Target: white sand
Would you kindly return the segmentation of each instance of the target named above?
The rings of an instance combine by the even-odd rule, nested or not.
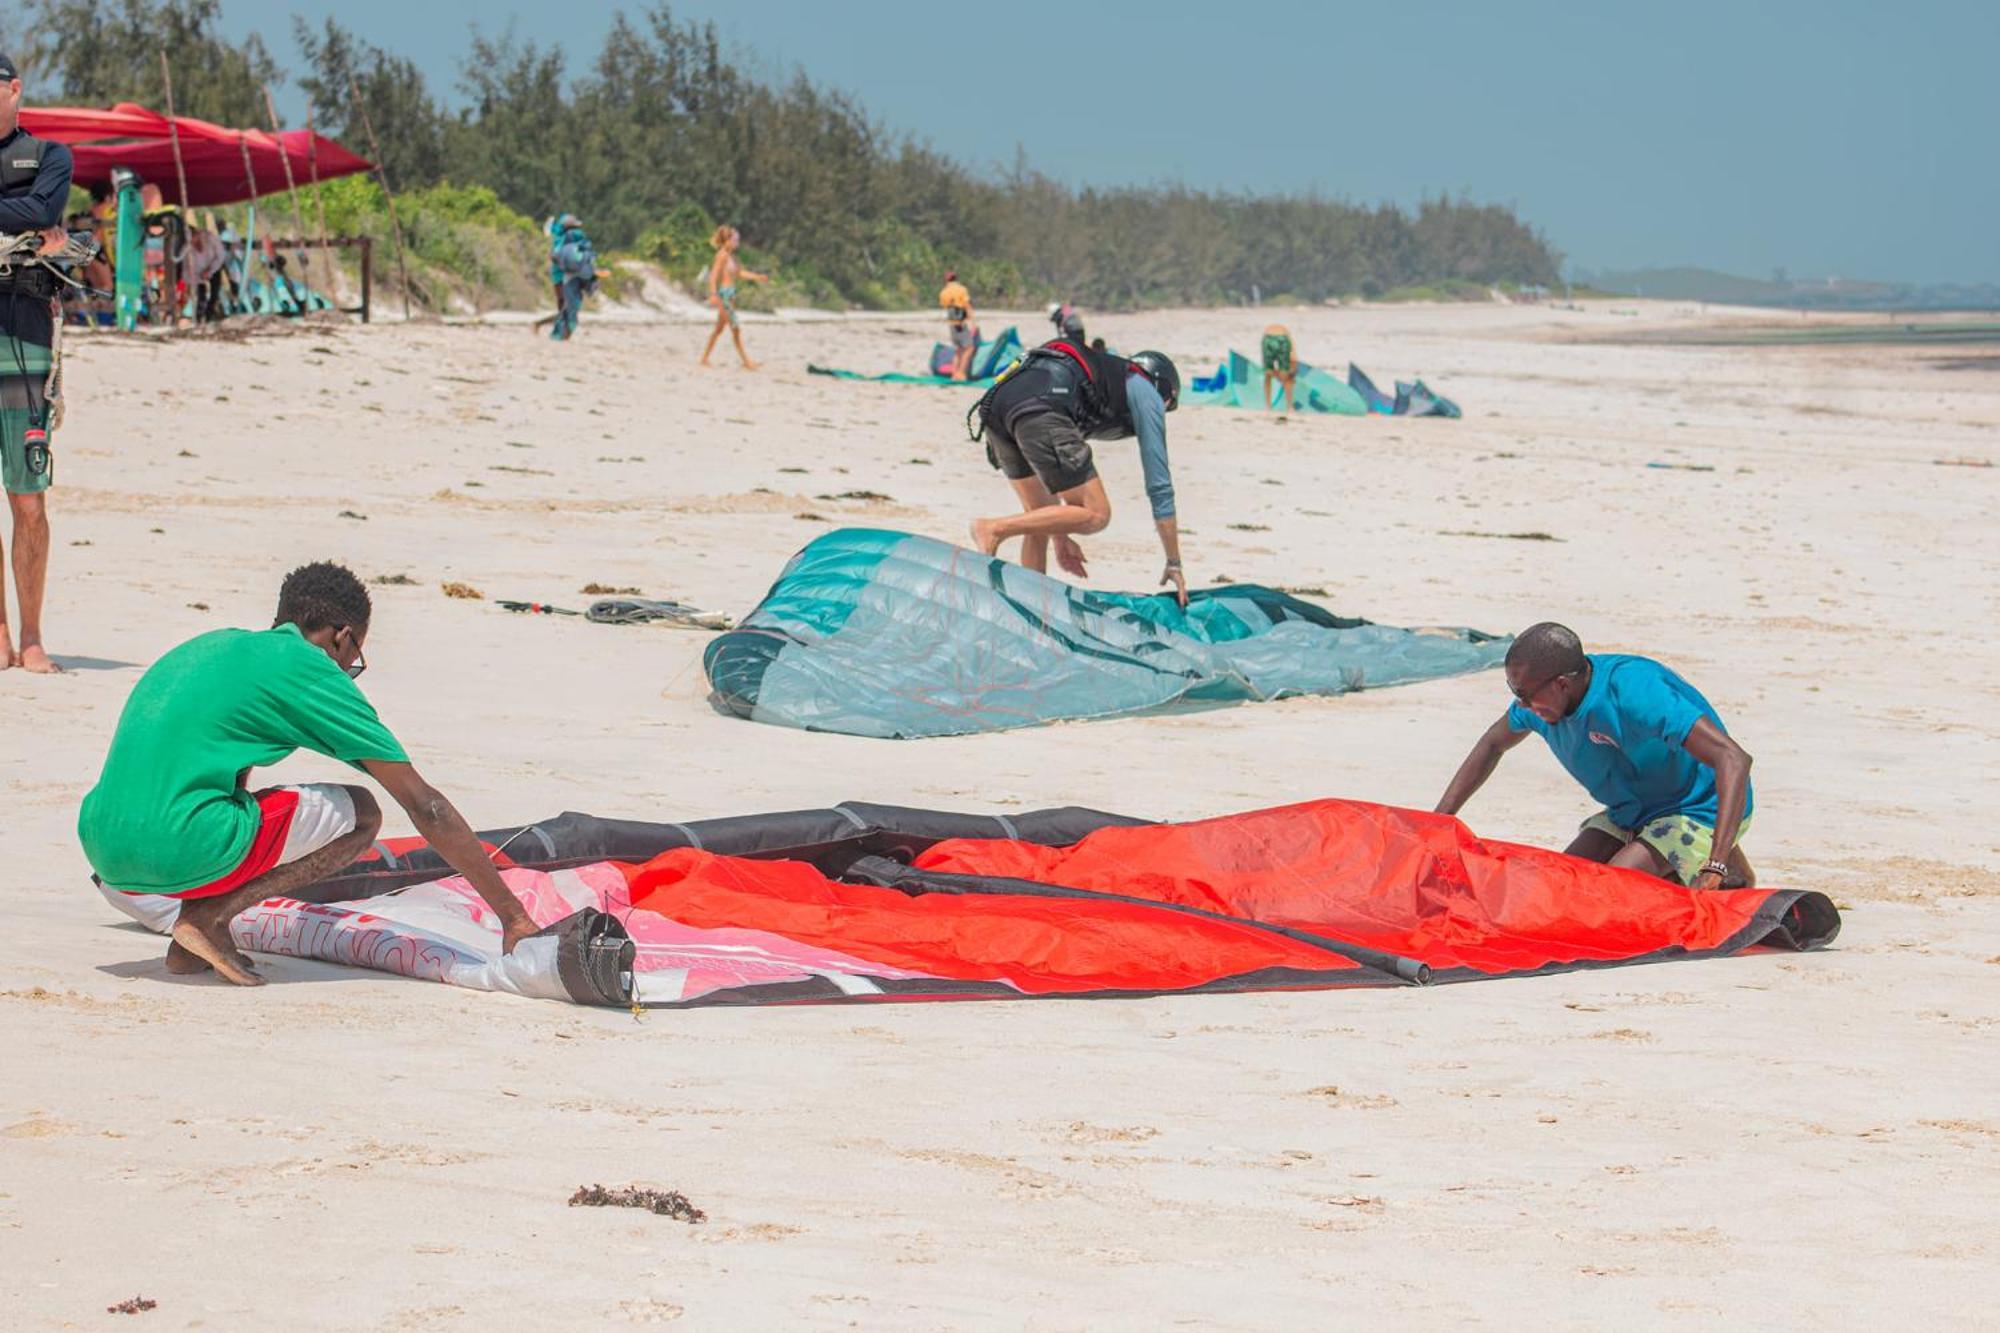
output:
[[[1466,421],[1301,420],[1183,411],[1171,433],[1192,577],[1326,585],[1343,612],[1504,630],[1554,615],[1599,648],[1656,652],[1703,686],[1759,761],[1752,854],[1768,882],[1827,889],[1848,911],[1836,949],[1413,991],[624,1015],[493,996],[277,958],[260,993],[164,975],[159,940],[117,923],[89,886],[72,824],[138,666],[202,629],[267,623],[281,573],[323,555],[420,584],[379,590],[366,687],[426,771],[482,827],[574,810],[676,819],[871,800],[985,810],[1069,803],[1184,818],[1332,793],[1426,806],[1505,698],[1498,676],[1185,716],[903,744],[804,735],[721,718],[702,702],[701,635],[518,616],[439,595],[440,580],[580,607],[592,579],[742,613],[825,517],[954,536],[1009,495],[960,431],[963,394],[807,378],[806,361],[907,370],[930,346],[929,318],[747,325],[765,374],[693,370],[702,326],[591,321],[568,348],[504,327],[329,329],[235,343],[76,340],[59,462],[51,646],[77,669],[61,680],[0,672],[0,833],[9,913],[0,944],[0,1324],[102,1327],[106,1305],[139,1292],[160,1302],[140,1328],[582,1327],[677,1318],[702,1328],[1274,1328],[1416,1320],[1500,1326],[1886,1326],[1990,1321],[2000,1206],[2000,848],[1995,839],[1999,471],[1933,466],[1935,457],[1994,457],[2000,374],[1937,368],[1942,351],[1599,346],[1581,335],[1696,323],[1692,308],[1649,305],[1637,316],[1490,308],[1288,312],[1306,359],[1428,381],[1466,406]],[[1522,748],[1468,812],[1483,833],[1559,844],[1588,807],[1544,752]],[[1159,569],[1131,449],[1099,451],[1118,515],[1090,548],[1098,584],[1146,588]],[[1270,311],[1104,318],[1093,331],[1203,362],[1254,339]],[[563,1204],[583,1182],[678,1187],[710,1213],[704,1226]],[[1549,531],[1560,543],[1443,537],[1444,530]],[[814,499],[853,487],[889,492],[894,504]],[[337,777],[335,765],[299,759],[285,778]]]

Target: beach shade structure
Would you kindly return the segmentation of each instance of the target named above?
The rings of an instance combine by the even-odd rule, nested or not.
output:
[[[1194,377],[1183,390],[1183,402],[1194,405],[1283,411],[1285,402],[1282,389],[1274,379],[1270,401],[1278,405],[1275,410],[1263,399],[1264,377],[1260,362],[1232,349],[1213,375]],[[1322,414],[1365,415],[1369,408],[1360,395],[1331,374],[1300,362],[1297,367],[1296,402],[1298,410]]]
[[[1396,381],[1394,396],[1384,394],[1358,366],[1350,363],[1348,370],[1348,385],[1362,398],[1369,412],[1386,415],[1413,416],[1434,416],[1457,420],[1463,415],[1457,404],[1434,393],[1420,379],[1414,382]]]
[[[108,187],[114,167],[128,168],[159,188],[167,202],[198,206],[236,203],[285,190],[287,161],[294,181],[328,180],[372,169],[372,164],[334,141],[302,129],[272,133],[251,129],[238,130],[187,116],[171,119],[127,102],[106,110],[82,108],[25,108],[20,118],[28,133],[69,144],[74,162],[73,183],[82,188]],[[180,164],[186,176],[188,198],[182,199],[172,132],[178,131]]]
[[[164,115],[133,103],[120,103],[108,108],[80,108],[25,106],[18,112],[21,129],[39,138],[68,145],[84,144],[102,140],[167,138],[170,133],[170,123]]]
[[[945,542],[889,530],[841,529],[819,538],[792,558],[760,604],[731,631],[710,642],[703,658],[714,706],[757,722],[861,736],[904,739],[996,731],[1046,723],[1356,690],[1433,679],[1497,666],[1510,640],[1471,629],[1402,629],[1335,615],[1314,604],[1261,586],[1242,584],[1192,590],[1185,611],[1170,596],[1096,592]]]
[[[231,928],[240,948],[545,999],[640,1007],[1128,996],[1417,985],[1766,950],[1819,948],[1838,935],[1840,914],[1822,893],[1764,888],[1695,892],[1657,878],[1529,847],[1479,839],[1455,818],[1349,800],[1321,800],[1172,825],[1072,808],[991,817],[853,803],[823,810],[657,824],[573,814],[480,835],[543,932],[502,956],[498,921],[472,888],[417,839],[391,841],[305,895],[315,901],[274,898],[237,916]],[[170,931],[179,904],[168,897],[105,895],[151,929]]]
[[[945,387],[968,384],[989,385],[993,379],[1023,354],[1024,348],[1016,328],[1010,325],[992,340],[982,340],[975,352],[966,381],[955,381],[948,377],[954,354],[949,343],[935,343],[930,357],[928,374],[890,372],[873,374],[809,364],[807,372],[843,380]]]

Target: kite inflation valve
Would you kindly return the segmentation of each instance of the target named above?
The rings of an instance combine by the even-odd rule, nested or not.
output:
[[[32,425],[23,431],[24,453],[29,475],[39,476],[47,472],[49,467],[49,452],[47,429]]]

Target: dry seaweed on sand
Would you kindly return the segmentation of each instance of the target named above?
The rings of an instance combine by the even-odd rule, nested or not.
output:
[[[636,587],[621,587],[604,584],[593,581],[583,586],[580,590],[581,594],[599,596],[643,596],[643,589]]]
[[[1559,542],[1566,540],[1543,531],[1532,531],[1507,533],[1499,532],[1485,532],[1470,530],[1441,530],[1439,535],[1526,541]]]
[[[466,600],[484,600],[484,594],[476,588],[464,582],[450,581],[441,584],[441,590],[447,598]]]
[[[568,1201],[569,1206],[612,1207],[628,1207],[641,1208],[656,1214],[695,1224],[706,1220],[706,1213],[694,1205],[680,1191],[664,1191],[631,1186],[612,1189],[595,1184],[588,1186],[579,1186]]]
[[[107,1313],[111,1313],[133,1315],[157,1309],[157,1301],[136,1294],[135,1296],[106,1307]]]

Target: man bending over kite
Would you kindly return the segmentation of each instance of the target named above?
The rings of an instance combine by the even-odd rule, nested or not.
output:
[[[381,807],[364,787],[324,784],[248,789],[250,769],[275,764],[301,747],[362,768],[403,807],[422,837],[477,891],[498,918],[504,953],[538,929],[454,806],[423,779],[357,687],[372,608],[366,587],[345,567],[323,562],[296,568],[284,581],[272,630],[213,630],[174,648],[144,673],[124,706],[99,782],[84,800],[78,826],[80,842],[107,896],[179,901],[166,963],[177,974],[214,969],[239,986],[264,982],[230,938],[233,917],[272,896],[296,896],[344,867],[372,844],[381,823]]]
[[[1454,816],[1494,771],[1501,757],[1533,732],[1542,736],[1564,768],[1606,807],[1584,822],[1566,854],[1645,872],[1699,889],[1752,885],[1756,876],[1737,841],[1749,826],[1752,812],[1751,757],[1730,737],[1714,708],[1697,690],[1669,668],[1646,657],[1620,654],[1585,654],[1577,634],[1562,625],[1544,622],[1518,635],[1505,658],[1506,681],[1516,700],[1472,747],[1435,809]]]

